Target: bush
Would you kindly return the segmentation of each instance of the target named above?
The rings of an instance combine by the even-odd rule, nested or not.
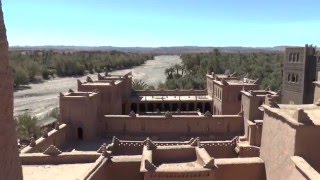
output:
[[[18,138],[21,139],[29,139],[32,137],[36,138],[39,137],[40,133],[40,128],[37,124],[38,120],[39,119],[35,117],[31,117],[31,115],[24,113],[25,114],[18,115],[15,119],[15,120],[17,124],[17,130]]]
[[[15,87],[19,87],[21,85],[25,85],[29,83],[29,79],[27,71],[21,67],[16,67],[14,70],[14,83]]]

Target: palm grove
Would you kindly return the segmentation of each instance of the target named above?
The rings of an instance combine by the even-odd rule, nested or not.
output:
[[[96,72],[98,73],[111,71],[120,69],[131,68],[131,67],[143,64],[146,60],[153,59],[153,55],[145,54],[128,53],[113,51],[109,52],[95,51],[69,51],[38,50],[36,51],[10,51],[11,67],[13,68],[14,76],[14,83],[16,87],[30,83],[34,83],[39,81],[48,79],[55,76],[63,77],[68,76],[81,76],[87,73],[92,73]]]
[[[282,81],[282,63],[283,57],[282,53],[272,52],[264,53],[266,52],[252,53],[222,53],[216,49],[209,53],[199,53],[185,54],[181,55],[182,64],[177,64],[165,70],[167,78],[166,83],[159,83],[159,88],[164,89],[202,89],[206,88],[205,78],[205,74],[209,72],[213,72],[217,74],[230,73],[235,73],[241,77],[245,76],[249,78],[256,79],[258,78],[262,88],[269,88],[273,90],[280,90]]]

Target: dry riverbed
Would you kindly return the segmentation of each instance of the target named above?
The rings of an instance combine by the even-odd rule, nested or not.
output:
[[[54,108],[58,106],[58,100],[59,92],[65,92],[71,89],[77,90],[77,78],[83,81],[86,79],[86,75],[82,77],[75,77],[57,78],[38,84],[31,84],[29,89],[22,90],[14,92],[14,115],[21,114],[25,112],[35,115],[41,118],[44,116]],[[112,74],[118,74],[120,75],[132,71],[134,79],[141,79],[151,85],[157,86],[160,82],[164,82],[166,77],[164,73],[165,69],[177,63],[181,63],[181,59],[177,56],[156,56],[154,60],[148,60],[145,64],[130,69],[120,70],[112,72]],[[97,79],[97,74],[93,75],[89,75],[94,79]]]

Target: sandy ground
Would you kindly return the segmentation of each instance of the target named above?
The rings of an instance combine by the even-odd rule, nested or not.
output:
[[[45,180],[52,179],[67,180],[71,180],[80,179],[89,169],[94,163],[87,163],[85,164],[71,164],[51,165],[23,165],[22,168],[23,172],[23,176],[25,180]]]
[[[18,91],[14,93],[14,115],[17,115],[26,112],[40,117],[44,115],[54,108],[58,106],[58,98],[59,92],[65,92],[71,89],[77,90],[77,79],[84,80],[86,79],[86,75],[82,77],[77,77],[57,78],[53,79],[40,84],[31,84],[29,89]],[[165,69],[177,63],[181,62],[180,56],[156,56],[154,60],[149,60],[144,64],[140,66],[129,69],[121,70],[112,72],[112,74],[124,74],[128,72],[132,71],[134,79],[142,79],[150,85],[156,86],[160,82],[164,82],[166,77],[164,73]],[[90,75],[94,80],[98,77],[95,75]]]

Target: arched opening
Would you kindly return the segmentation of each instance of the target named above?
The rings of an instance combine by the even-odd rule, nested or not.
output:
[[[288,77],[287,79],[289,83],[291,80],[291,74],[289,72]]]
[[[154,104],[152,103],[148,103],[147,106],[147,111],[150,112],[154,112]]]
[[[77,130],[78,138],[79,140],[83,140],[83,130],[80,126]]]
[[[196,107],[198,111],[199,110],[201,112],[203,112],[203,108],[202,103],[197,103]]]
[[[298,79],[298,75],[296,75],[296,82],[300,81]]]
[[[165,103],[164,106],[164,111],[166,112],[167,111],[171,111],[170,108],[170,104],[169,103]]]
[[[163,112],[162,103],[159,103],[155,104],[156,111],[157,109],[161,112],[162,110]]]
[[[296,54],[294,52],[292,62],[295,62],[296,60]]]
[[[177,103],[173,103],[172,106],[172,111],[177,111],[179,107],[179,105]]]
[[[294,77],[296,77],[294,73],[291,78],[291,82],[296,82],[296,78]]]
[[[180,107],[180,111],[187,111],[187,104],[185,103],[181,103]]]
[[[210,111],[208,112],[212,113],[212,111],[210,103],[206,102],[208,103],[205,103],[204,112]]]
[[[131,111],[135,111],[133,112],[137,113],[137,104],[136,103],[132,103],[131,106]]]
[[[139,108],[140,114],[141,112],[144,113],[146,112],[146,105],[144,103],[140,103],[142,104],[139,104]]]
[[[188,106],[188,111],[195,111],[195,108],[194,103],[189,103]]]

